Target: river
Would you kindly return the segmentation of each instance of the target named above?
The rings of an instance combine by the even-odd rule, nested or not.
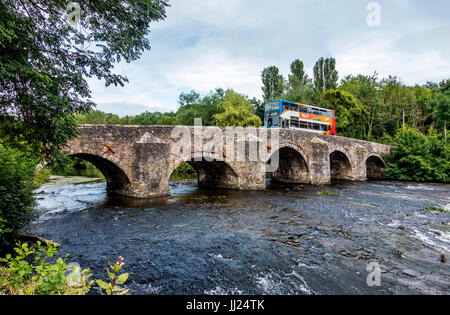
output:
[[[276,186],[266,191],[250,192],[199,189],[194,185],[172,185],[172,196],[147,201],[107,196],[105,181],[82,177],[53,177],[52,181],[37,190],[36,218],[24,231],[61,243],[61,254],[70,253],[69,262],[77,262],[84,268],[90,268],[96,279],[106,279],[106,266],[121,254],[125,259],[124,272],[133,272],[127,284],[131,294],[271,294],[450,294],[450,272],[448,262],[442,262],[443,257],[450,258],[450,216],[448,212],[430,211],[423,207],[430,206],[450,210],[450,185],[386,182],[341,182],[328,186]],[[367,265],[376,262],[381,268],[381,286],[370,287],[367,283],[369,273]]]

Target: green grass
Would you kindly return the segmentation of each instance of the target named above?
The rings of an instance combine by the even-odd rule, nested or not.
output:
[[[338,196],[340,195],[336,192],[324,191],[321,191],[317,192],[318,195],[323,196]]]
[[[37,189],[38,188],[44,184],[49,182],[51,181],[50,178],[52,174],[52,171],[48,168],[43,168],[34,176],[32,185],[33,189]]]
[[[450,213],[450,211],[440,208],[433,207],[429,206],[425,206],[424,205],[423,210],[428,211],[439,212],[443,213],[448,214]]]

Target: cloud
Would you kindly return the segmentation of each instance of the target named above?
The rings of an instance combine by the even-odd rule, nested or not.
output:
[[[172,0],[165,21],[152,25],[150,39],[152,50],[144,54],[140,60],[130,64],[121,64],[116,67],[117,72],[126,75],[131,82],[123,88],[105,87],[97,80],[90,80],[94,100],[102,110],[123,114],[147,110],[176,111],[178,94],[194,89],[205,93],[218,87],[234,89],[251,97],[261,98],[261,85],[260,74],[264,67],[275,65],[287,76],[290,63],[297,58],[303,60],[310,75],[315,61],[320,57],[336,56],[339,74],[372,74],[376,69],[382,76],[391,74],[400,76],[407,84],[424,83],[429,80],[438,81],[449,76],[450,63],[449,32],[450,22],[447,15],[450,10],[450,3],[445,0],[435,0],[430,3],[417,0],[389,0],[379,1],[382,9],[382,23],[380,28],[371,28],[366,23],[368,1],[355,0],[337,1],[313,0],[286,0],[279,2],[264,0],[236,0],[222,1],[200,0]]]

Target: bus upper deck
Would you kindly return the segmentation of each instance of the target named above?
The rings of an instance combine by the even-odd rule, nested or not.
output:
[[[309,105],[296,103],[283,100],[277,100],[266,103],[264,124],[266,128],[296,128],[324,134],[336,135],[336,130],[335,115],[334,111]]]

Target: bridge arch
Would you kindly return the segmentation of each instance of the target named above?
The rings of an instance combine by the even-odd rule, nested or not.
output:
[[[384,168],[386,167],[386,163],[384,161],[381,157],[376,155],[372,155],[366,160],[367,178],[368,179],[380,179],[384,177]]]
[[[170,170],[168,176],[170,177],[173,172],[183,163],[187,163],[194,168],[197,174],[198,182],[198,187],[207,187],[218,188],[233,189],[239,186],[239,176],[233,167],[225,161],[220,159],[214,154],[199,153],[188,156],[181,160],[178,160]]]
[[[330,154],[330,167],[331,179],[345,180],[349,180],[353,179],[353,168],[349,158],[346,154],[340,151],[335,151]]]
[[[130,180],[126,173],[115,163],[109,160],[104,158],[97,155],[90,154],[84,153],[78,153],[74,154],[70,154],[69,156],[79,158],[88,162],[94,165],[104,176],[107,182],[107,187],[108,193],[117,194],[123,194],[128,189],[131,184]]]
[[[277,182],[294,183],[310,183],[310,172],[309,167],[307,161],[302,153],[291,147],[287,146],[281,148],[274,153],[273,153],[268,162],[269,166],[277,153],[279,158],[278,169],[275,171],[271,172],[271,179]]]

